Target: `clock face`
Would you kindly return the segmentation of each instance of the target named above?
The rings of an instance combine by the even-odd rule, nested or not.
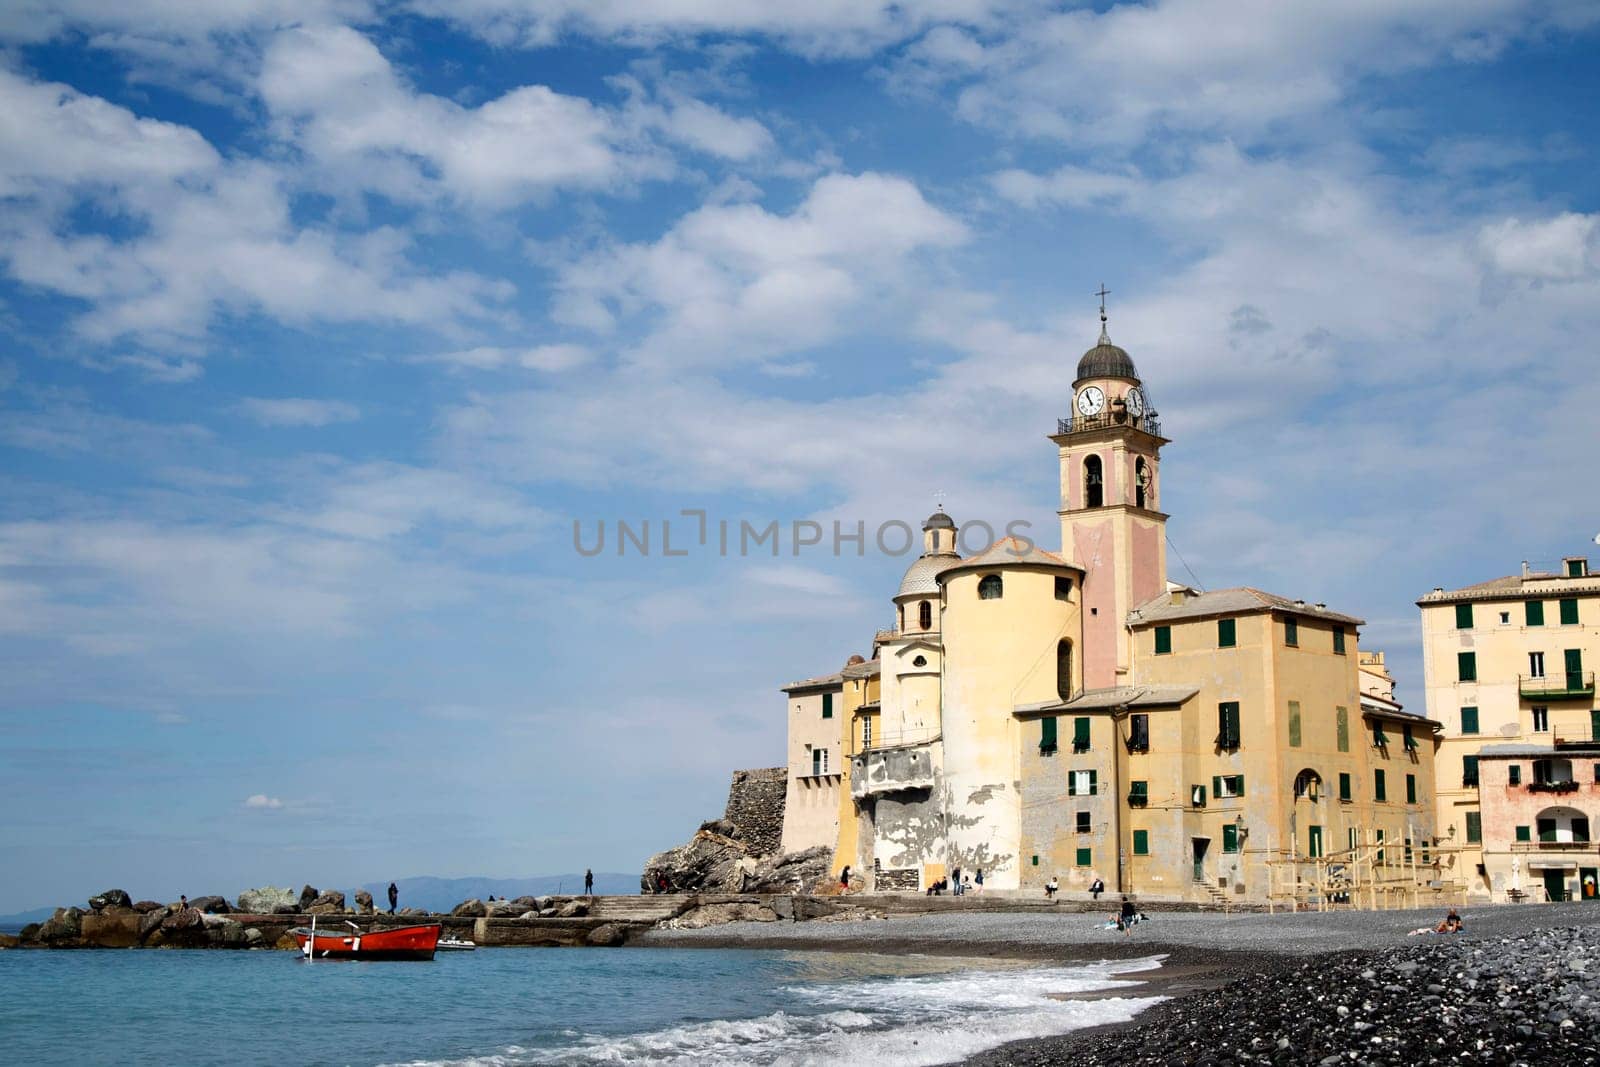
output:
[[[1077,397],[1077,408],[1080,414],[1087,416],[1092,416],[1098,414],[1103,410],[1105,401],[1104,393],[1100,387],[1091,385],[1082,390]]]
[[[1135,417],[1141,416],[1144,410],[1144,400],[1141,390],[1137,387],[1130,388],[1125,397],[1125,403],[1128,413]]]

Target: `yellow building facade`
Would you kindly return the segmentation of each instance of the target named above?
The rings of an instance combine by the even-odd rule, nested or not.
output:
[[[836,869],[849,864],[871,889],[909,891],[982,871],[985,890],[1039,893],[1053,876],[1064,888],[1086,889],[1097,878],[1111,891],[1202,902],[1267,900],[1276,875],[1378,840],[1381,863],[1395,866],[1434,846],[1433,725],[1386,696],[1364,695],[1362,664],[1357,617],[1252,589],[1198,591],[1168,581],[1159,460],[1167,442],[1130,356],[1109,341],[1102,320],[1101,340],[1079,359],[1066,417],[1050,435],[1059,469],[1061,549],[1053,552],[1019,538],[1004,539],[969,557],[960,556],[957,522],[940,510],[924,523],[924,549],[893,596],[894,626],[875,635],[872,660],[855,671],[875,674],[845,718],[826,721],[807,702],[821,685],[847,684],[847,672],[789,686],[791,778],[816,777],[816,747],[828,731],[848,762],[835,785],[833,828],[802,806],[785,846],[833,842]]]
[[[1460,843],[1471,897],[1481,900],[1596,896],[1586,890],[1600,878],[1600,851],[1589,828],[1600,823],[1600,703],[1596,703],[1595,666],[1600,659],[1600,576],[1591,572],[1588,559],[1576,555],[1546,568],[1523,566],[1520,573],[1452,590],[1437,588],[1420,599],[1426,696],[1430,716],[1443,723],[1436,804],[1438,823]]]

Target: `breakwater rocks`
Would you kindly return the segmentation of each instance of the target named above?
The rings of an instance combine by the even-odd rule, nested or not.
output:
[[[1301,1065],[1378,1064],[1563,1064],[1600,1062],[1600,927],[1541,930],[1506,938],[1435,937],[1391,952],[1320,956],[1293,963],[1265,962],[1252,974],[1216,990],[1175,999],[1146,1011],[1125,1028],[1007,1046],[967,1061],[982,1067],[1003,1067],[1071,1062],[1084,1065],[1247,1064]]]

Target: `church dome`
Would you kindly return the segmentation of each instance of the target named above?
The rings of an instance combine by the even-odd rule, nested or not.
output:
[[[1113,378],[1138,379],[1138,374],[1131,358],[1124,349],[1111,343],[1103,329],[1099,342],[1082,356],[1077,365],[1077,381],[1093,378]]]
[[[903,578],[896,596],[931,595],[938,593],[938,576],[952,567],[960,565],[962,561],[960,557],[953,553],[941,553],[921,556],[910,565]]]
[[[936,529],[956,529],[956,525],[949,515],[940,510],[927,518],[921,527],[925,531]]]

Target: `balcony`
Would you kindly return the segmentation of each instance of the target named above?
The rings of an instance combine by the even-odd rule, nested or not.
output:
[[[1127,797],[1127,802],[1130,807],[1137,808],[1143,808],[1148,806],[1148,796],[1147,792],[1140,791],[1138,792],[1130,792]]]
[[[1549,701],[1571,699],[1591,699],[1595,693],[1595,673],[1591,671],[1559,671],[1546,676],[1519,675],[1519,693],[1524,698]]]
[[[1534,841],[1521,841],[1512,843],[1511,850],[1517,853],[1562,851],[1571,852],[1580,852],[1595,849],[1596,843],[1590,840],[1541,840]]]
[[[1117,410],[1113,404],[1100,414],[1093,416],[1078,415],[1058,420],[1058,436],[1066,436],[1100,430],[1121,428],[1127,426],[1138,429],[1157,437],[1162,436],[1161,424],[1155,412],[1149,412],[1138,418],[1128,416],[1124,410]]]
[[[935,784],[934,744],[929,742],[899,747],[873,749],[852,757],[851,796],[856,799],[896,793],[932,789]]]

